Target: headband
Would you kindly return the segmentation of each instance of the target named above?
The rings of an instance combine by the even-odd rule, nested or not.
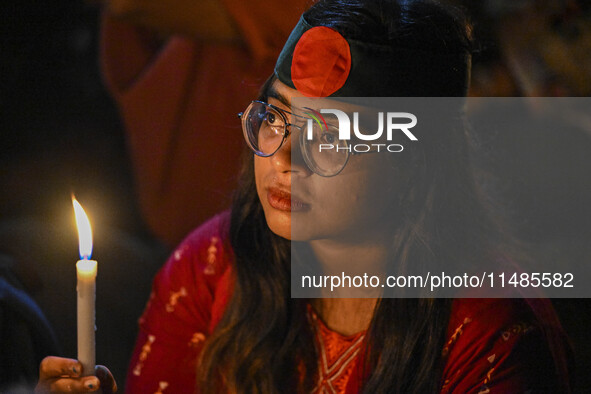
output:
[[[290,35],[279,56],[275,68],[275,74],[281,82],[309,97],[438,97],[460,97],[466,95],[469,83],[470,55],[466,53],[438,53],[433,51],[394,47],[386,45],[373,44],[346,38],[332,28],[324,26],[312,27],[302,16]]]

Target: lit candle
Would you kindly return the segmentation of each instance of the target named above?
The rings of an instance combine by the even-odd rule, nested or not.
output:
[[[85,376],[94,375],[95,363],[95,295],[97,268],[97,261],[90,260],[92,249],[92,232],[88,218],[83,209],[76,199],[72,197],[79,237],[79,244],[80,260],[76,263],[77,275],[77,325],[78,359],[82,365]]]

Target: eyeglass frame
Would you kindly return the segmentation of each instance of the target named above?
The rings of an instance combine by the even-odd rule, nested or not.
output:
[[[259,157],[271,157],[280,149],[291,134],[291,132],[288,126],[293,126],[301,131],[304,129],[305,125],[299,126],[296,124],[288,122],[286,114],[299,118],[307,120],[313,120],[311,118],[295,114],[269,103],[259,100],[252,100],[247,109],[252,105],[256,103],[270,107],[278,112],[284,122],[284,129],[281,143],[279,145],[276,150],[269,154],[265,154],[262,152],[255,150],[251,144],[247,134],[248,133],[244,126],[244,122],[241,122],[242,132],[243,130],[243,136],[249,148]],[[350,156],[352,156],[369,153],[379,153],[379,150],[358,152],[354,150],[345,150],[347,153],[347,157],[341,169],[333,175],[323,175],[319,174],[311,168],[309,169],[319,175],[325,177],[330,177],[338,175],[346,166]],[[245,111],[237,113],[237,117],[242,120],[242,116],[244,115]]]

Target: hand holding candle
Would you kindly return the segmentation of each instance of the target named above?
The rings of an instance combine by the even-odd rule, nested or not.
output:
[[[51,356],[45,357],[40,366],[38,383],[35,389],[35,393],[63,392],[95,392],[108,394],[117,392],[117,386],[113,376],[107,368],[102,366],[95,367],[95,282],[97,271],[97,262],[90,259],[92,251],[92,234],[88,218],[79,203],[72,197],[79,237],[80,260],[76,263],[77,273],[77,316],[78,360]]]
[[[83,367],[84,375],[94,375],[95,365],[95,295],[97,268],[97,261],[90,260],[92,249],[92,232],[88,218],[83,209],[76,199],[72,198],[79,236],[79,242],[80,260],[76,263],[77,275],[77,325],[78,359]]]

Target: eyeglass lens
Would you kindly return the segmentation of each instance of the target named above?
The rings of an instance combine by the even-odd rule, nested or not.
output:
[[[332,126],[327,127],[324,125],[308,121],[307,125],[312,127],[311,139],[308,134],[308,127],[304,127],[299,134],[300,146],[305,162],[310,169],[319,175],[327,177],[337,175],[346,165],[348,157],[347,141],[338,139],[338,129]],[[249,146],[257,155],[265,157],[273,155],[281,146],[287,131],[286,127],[287,121],[286,116],[277,109],[270,105],[262,102],[253,101],[242,116],[244,136]]]
[[[254,101],[247,109],[243,116],[243,128],[247,142],[251,148],[258,154],[262,156],[269,156],[275,153],[281,147],[286,130],[286,122],[283,116],[279,111],[268,105]]]

